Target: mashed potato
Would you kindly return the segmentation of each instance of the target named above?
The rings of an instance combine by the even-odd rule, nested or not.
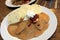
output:
[[[38,14],[36,13],[40,13],[41,7],[40,9],[40,5],[35,4],[31,5],[26,5],[28,4],[24,5],[23,5],[19,8],[12,12],[8,15],[8,22],[11,24],[16,23],[20,21],[20,18],[24,18],[26,15],[28,10],[33,10],[34,12],[34,13]]]

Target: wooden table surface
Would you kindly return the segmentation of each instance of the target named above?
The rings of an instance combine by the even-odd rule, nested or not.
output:
[[[59,3],[60,5],[60,0],[58,0],[58,8],[56,10],[53,5],[51,8],[52,10],[55,14],[57,18],[58,22],[57,28],[56,32],[52,35],[52,37],[47,40],[60,40],[60,7]],[[0,23],[1,23],[3,19],[7,14],[13,10],[15,9],[8,8],[5,4],[5,0],[0,0]],[[0,35],[0,40],[3,40],[1,36]],[[42,4],[38,2],[38,4],[42,5]],[[53,0],[53,4],[54,6],[54,2]],[[46,7],[48,7],[47,5]]]

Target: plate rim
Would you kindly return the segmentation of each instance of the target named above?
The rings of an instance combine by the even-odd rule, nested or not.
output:
[[[10,3],[11,4],[10,6],[8,0],[6,0],[5,3],[6,6],[14,8],[12,7],[16,8],[14,7],[19,7],[23,5],[13,5]],[[33,2],[37,0],[32,0],[27,4],[31,4]]]

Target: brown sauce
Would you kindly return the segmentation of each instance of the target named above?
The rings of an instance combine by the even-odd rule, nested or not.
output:
[[[39,18],[38,18],[38,21],[34,24],[34,23],[32,23],[30,24],[30,20],[22,21],[22,22],[14,25],[10,25],[8,26],[8,31],[12,36],[19,38],[19,39],[22,39],[25,40],[40,36],[48,27],[49,25],[48,23],[49,22],[49,16],[47,14],[44,13],[39,14]],[[29,25],[29,28],[28,25]],[[29,24],[30,24],[30,25]]]
[[[12,3],[12,4],[16,5],[20,5],[25,4],[30,2],[32,0],[13,0]]]

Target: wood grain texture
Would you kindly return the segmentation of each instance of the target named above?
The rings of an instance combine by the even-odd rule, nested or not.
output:
[[[57,28],[56,32],[52,35],[52,37],[47,40],[60,40],[60,0],[58,0],[58,8],[56,9],[54,9],[54,5],[55,5],[53,0],[53,2],[52,7],[51,7],[57,18],[58,22]],[[8,8],[5,4],[5,0],[0,0],[0,24],[1,22],[6,15],[13,10],[15,9]],[[43,7],[44,1],[40,3],[40,2],[39,0],[37,4],[42,5]],[[45,6],[49,8],[48,5],[49,5],[49,1],[48,4]],[[3,40],[1,36],[0,35],[0,40]]]

